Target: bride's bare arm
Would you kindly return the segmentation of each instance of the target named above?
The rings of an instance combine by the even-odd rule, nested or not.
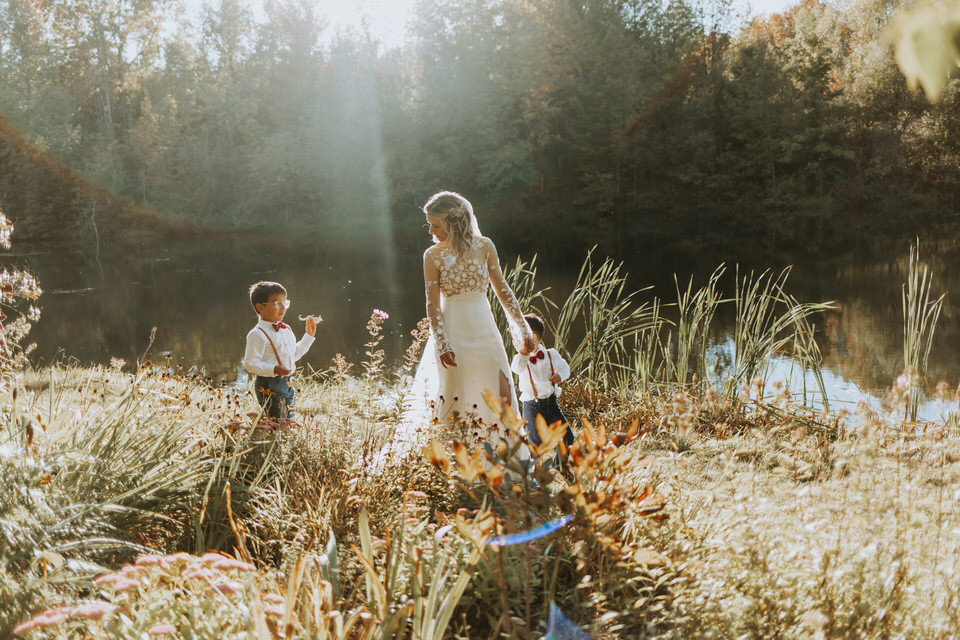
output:
[[[506,281],[501,269],[496,248],[492,241],[486,238],[485,247],[486,259],[490,281],[510,323],[515,348],[522,353],[526,354],[532,351],[534,347],[534,341],[532,332],[523,317],[523,313],[514,293]]]
[[[456,366],[453,350],[448,341],[444,325],[440,304],[441,293],[439,283],[439,269],[427,251],[423,256],[423,263],[426,304],[426,313],[430,323],[436,346],[441,362],[445,366],[449,365]]]

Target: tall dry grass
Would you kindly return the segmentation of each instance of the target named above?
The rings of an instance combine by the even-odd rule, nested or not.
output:
[[[596,638],[950,638],[960,633],[957,610],[960,515],[952,486],[960,476],[960,437],[944,422],[899,432],[866,413],[844,428],[839,416],[812,413],[788,395],[743,394],[742,372],[731,395],[707,381],[702,358],[712,309],[726,303],[714,278],[701,289],[678,289],[675,326],[663,319],[661,302],[620,304],[620,282],[604,293],[589,267],[573,300],[591,313],[569,311],[567,318],[614,318],[620,328],[603,336],[617,344],[577,345],[619,362],[615,371],[647,371],[647,381],[585,371],[569,384],[560,401],[577,422],[578,442],[566,452],[567,477],[546,464],[563,433],[558,425],[539,425],[543,444],[537,465],[520,465],[506,444],[487,454],[439,438],[425,450],[390,448],[386,461],[377,457],[395,436],[406,377],[380,367],[374,334],[366,364],[338,359],[329,371],[301,373],[297,382],[302,426],[262,424],[251,394],[155,365],[136,369],[63,366],[22,372],[16,398],[6,395],[0,473],[10,490],[0,495],[0,588],[10,595],[0,603],[0,636],[19,625],[24,638],[110,637],[285,638],[541,638],[553,603]],[[761,334],[744,340],[744,361],[775,346],[792,351],[812,310],[784,295],[782,275],[738,278],[744,325]],[[518,545],[494,546],[495,537],[533,529],[565,515],[571,520],[554,533]],[[630,353],[635,340],[649,347],[643,354]],[[598,272],[618,274],[613,264]]]

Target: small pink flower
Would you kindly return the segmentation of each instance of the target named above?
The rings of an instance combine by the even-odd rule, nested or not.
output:
[[[188,562],[193,559],[193,556],[184,552],[179,552],[174,554],[170,554],[162,557],[161,560],[171,564],[184,563]]]
[[[372,315],[374,317],[381,321],[389,318],[389,315],[385,312],[379,309],[374,309]]]
[[[283,597],[278,594],[268,593],[263,595],[264,600],[273,604],[283,604],[285,601],[284,597]]]
[[[284,615],[284,610],[282,606],[276,605],[269,605],[264,608],[264,612],[270,615],[281,617]]]
[[[106,574],[97,577],[93,581],[97,584],[112,583],[116,583],[122,577],[118,574],[114,573]]]
[[[96,602],[83,604],[73,607],[71,614],[74,617],[80,617],[95,620],[99,619],[105,615],[112,613],[116,608],[116,606],[105,602]]]
[[[132,588],[139,588],[142,584],[137,580],[121,577],[114,583],[114,587],[116,591],[120,592],[125,591]]]
[[[172,634],[176,632],[176,628],[172,625],[167,623],[159,624],[153,626],[148,630],[148,634],[153,635],[161,635]]]
[[[156,555],[145,555],[138,558],[135,562],[136,565],[141,566],[155,566],[160,564],[160,557]]]
[[[231,595],[239,594],[241,591],[241,584],[234,582],[228,582],[223,584],[215,585],[213,588],[220,592],[224,594]]]
[[[251,571],[255,570],[255,565],[230,558],[222,557],[221,558],[211,563],[213,567],[222,571],[227,571],[233,569],[244,571]]]
[[[128,576],[131,574],[136,573],[142,570],[141,566],[130,565],[126,565],[122,567],[119,573],[124,576]]]
[[[36,627],[36,618],[27,621],[22,623],[14,627],[13,632],[14,635],[21,634],[29,631]]]
[[[202,568],[195,568],[193,569],[189,569],[182,574],[184,578],[202,580],[211,580],[217,575],[208,569]]]
[[[202,561],[207,562],[213,562],[227,557],[222,554],[214,552],[206,552],[201,558]]]
[[[25,622],[18,625],[13,629],[13,634],[15,635],[28,632],[39,626],[40,616],[37,617]]]
[[[55,613],[47,612],[42,614],[34,619],[35,625],[37,627],[43,628],[56,625],[64,621],[70,617],[68,613],[62,611]]]

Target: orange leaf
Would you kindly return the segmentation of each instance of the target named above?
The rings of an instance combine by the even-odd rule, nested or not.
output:
[[[458,441],[454,443],[454,455],[458,465],[458,473],[463,477],[466,482],[471,483],[483,472],[483,465],[484,455],[482,449],[477,449],[471,457],[466,447],[463,443]]]
[[[537,414],[536,419],[536,428],[541,440],[538,455],[544,453],[548,452],[553,449],[561,442],[567,429],[567,425],[561,421],[557,421],[549,425],[541,414]]]
[[[431,438],[427,445],[422,450],[425,457],[429,462],[440,469],[445,473],[449,473],[450,463],[450,457],[436,438]]]
[[[482,396],[489,409],[498,415],[496,416],[502,416],[503,412],[503,403],[500,397],[493,393],[488,389],[484,389]]]
[[[582,428],[581,434],[588,445],[592,448],[596,448],[597,438],[596,433],[592,425],[588,419],[581,418]]]
[[[503,471],[498,465],[492,465],[484,474],[487,480],[489,486],[490,486],[495,490],[499,489],[503,481],[504,475]]]

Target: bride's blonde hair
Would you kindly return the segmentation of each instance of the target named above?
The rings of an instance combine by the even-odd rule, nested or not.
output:
[[[450,233],[449,244],[458,256],[461,256],[469,250],[481,235],[471,203],[459,193],[448,191],[442,191],[431,196],[423,207],[424,213],[446,221]]]

